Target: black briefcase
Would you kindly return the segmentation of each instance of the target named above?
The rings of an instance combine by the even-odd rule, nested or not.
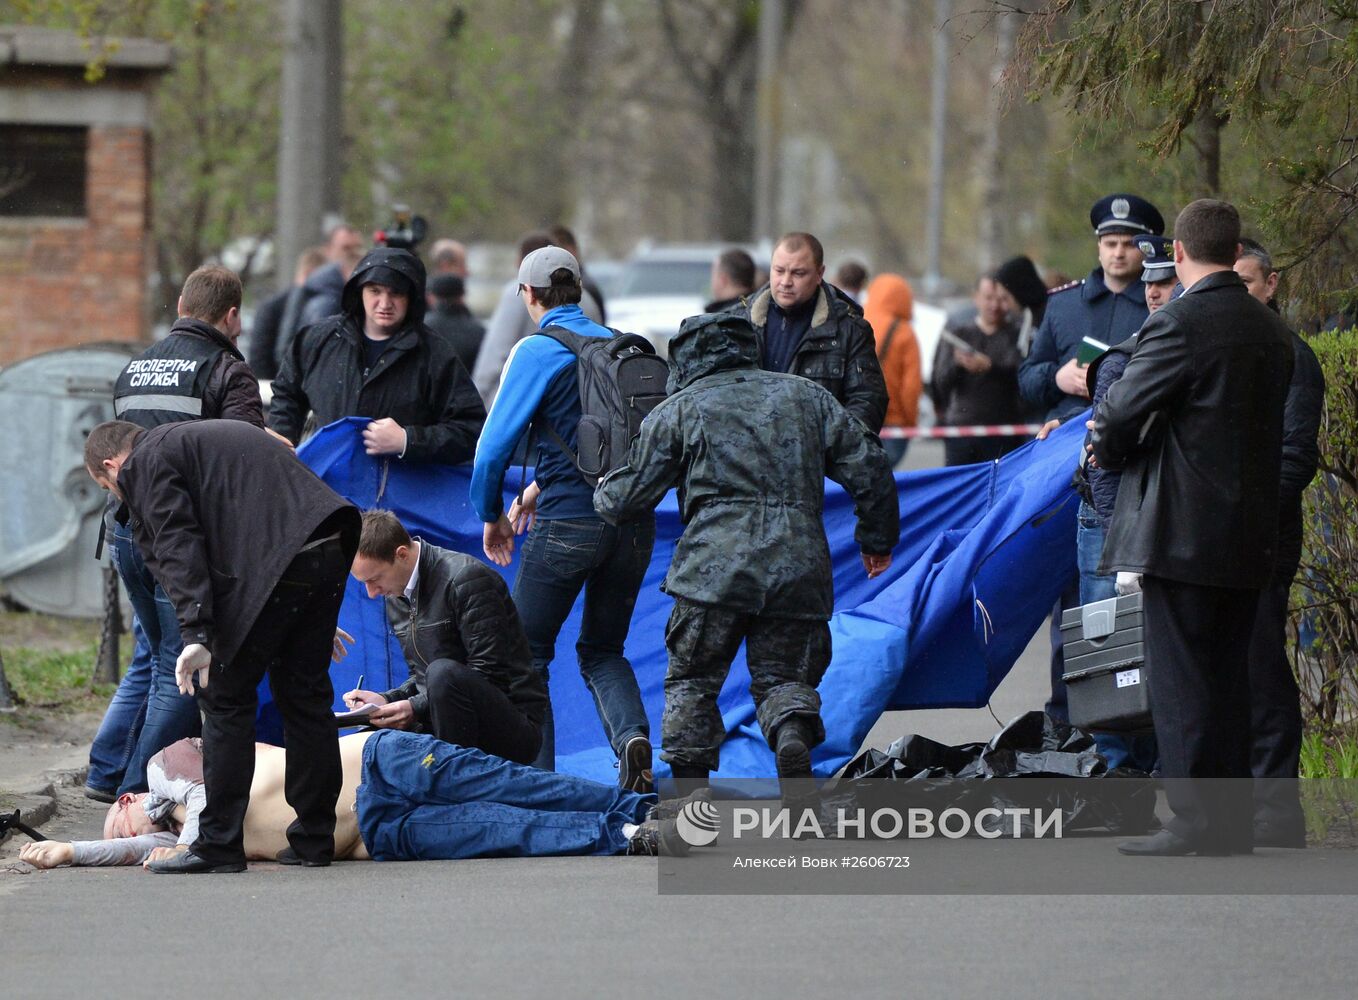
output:
[[[1149,678],[1144,665],[1142,595],[1137,593],[1092,603],[1063,612],[1061,624],[1063,639],[1064,674],[1070,723],[1080,729],[1132,733],[1152,730],[1149,694]]]

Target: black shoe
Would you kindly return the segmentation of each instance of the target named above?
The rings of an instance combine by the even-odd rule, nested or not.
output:
[[[326,867],[331,864],[331,860],[315,860],[302,857],[290,846],[279,851],[276,856],[276,861],[282,865],[310,867]]]
[[[117,801],[117,794],[115,790],[107,790],[86,784],[84,787],[84,794],[86,798],[102,803],[111,804]]]
[[[712,790],[708,787],[702,787],[695,790],[686,797],[663,800],[653,805],[647,814],[647,820],[663,821],[676,818],[684,807],[694,802],[711,802],[713,798]]]
[[[671,819],[663,820],[649,819],[640,825],[629,842],[625,853],[629,856],[658,856],[679,857],[686,856],[689,851],[689,846],[680,835],[675,821]]]
[[[647,736],[637,735],[628,740],[619,759],[619,773],[618,784],[622,788],[642,794],[651,794],[654,790],[652,767],[652,746]]]
[[[1158,856],[1162,857],[1195,855],[1202,856],[1226,856],[1232,854],[1245,854],[1250,853],[1249,849],[1210,848],[1186,839],[1165,828],[1150,837],[1138,840],[1129,840],[1118,843],[1117,848],[1119,853],[1131,856]]]
[[[810,742],[805,726],[800,720],[792,719],[782,724],[778,731],[775,750],[778,778],[783,779],[808,779],[812,778]]]
[[[204,859],[194,854],[192,850],[187,850],[166,859],[150,862],[146,866],[148,870],[154,873],[169,874],[231,873],[245,872],[247,864],[243,861],[216,863]]]

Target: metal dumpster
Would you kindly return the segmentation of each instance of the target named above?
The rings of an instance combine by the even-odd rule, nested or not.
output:
[[[69,617],[102,617],[103,606],[100,564],[93,559],[105,497],[83,469],[83,448],[86,435],[96,424],[113,418],[112,393],[114,381],[126,362],[141,350],[136,344],[99,344],[36,355],[0,370],[0,424],[7,432],[0,436],[0,583],[11,599],[29,609]]]

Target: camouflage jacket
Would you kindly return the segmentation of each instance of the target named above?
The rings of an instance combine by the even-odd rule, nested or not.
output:
[[[827,620],[833,609],[833,586],[829,550],[822,520],[825,475],[842,484],[854,498],[858,524],[855,538],[864,552],[880,555],[892,552],[899,538],[899,509],[894,480],[879,440],[820,386],[802,377],[760,371],[757,333],[743,317],[729,314],[689,317],[669,345],[670,396],[646,418],[624,464],[602,480],[595,491],[594,506],[607,521],[621,522],[653,507],[670,487],[678,484],[683,531],[662,589],[670,595],[768,617]]]

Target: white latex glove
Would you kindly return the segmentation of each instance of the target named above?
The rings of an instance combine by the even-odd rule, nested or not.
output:
[[[178,657],[175,675],[178,688],[184,695],[191,695],[195,693],[192,681],[193,674],[197,673],[200,687],[207,687],[209,672],[212,659],[210,651],[202,644],[195,643],[186,646]]]
[[[1141,592],[1141,574],[1119,571],[1116,576],[1116,591],[1119,596],[1123,596]]]

